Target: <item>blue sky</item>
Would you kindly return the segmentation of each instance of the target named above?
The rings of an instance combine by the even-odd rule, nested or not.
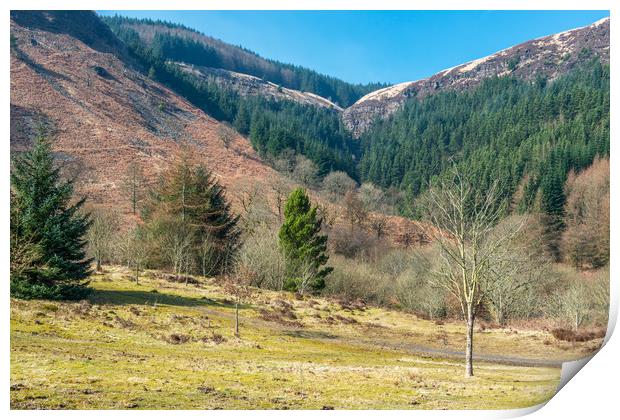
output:
[[[608,11],[99,11],[106,15],[118,14],[135,17],[146,17],[180,23],[232,44],[241,45],[265,57],[304,66],[354,83],[379,82],[396,83],[424,78],[442,70],[492,53],[527,40],[585,25],[609,15]]]

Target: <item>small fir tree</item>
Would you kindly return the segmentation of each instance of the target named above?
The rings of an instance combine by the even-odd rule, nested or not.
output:
[[[279,243],[286,260],[288,278],[285,286],[286,290],[297,291],[303,293],[308,290],[316,292],[325,287],[325,278],[333,269],[329,267],[324,267],[330,257],[326,254],[327,242],[327,235],[320,235],[322,223],[321,218],[317,216],[317,206],[312,207],[309,198],[303,189],[297,188],[290,195],[285,205],[284,215],[285,219],[279,233]]]
[[[73,188],[73,181],[62,181],[59,169],[54,163],[50,142],[41,135],[36,140],[33,148],[14,160],[10,178],[11,184],[11,257],[17,263],[11,265],[20,268],[11,271],[11,294],[16,297],[25,298],[45,298],[60,299],[81,298],[88,292],[86,279],[91,272],[90,267],[92,260],[86,257],[86,243],[85,239],[90,223],[89,216],[79,212],[85,201],[84,197],[72,204]]]

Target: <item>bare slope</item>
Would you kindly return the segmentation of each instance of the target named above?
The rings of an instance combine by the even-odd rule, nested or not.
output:
[[[225,146],[219,135],[220,124],[165,87],[149,79],[126,65],[113,35],[109,33],[111,41],[100,47],[107,28],[88,44],[76,36],[74,29],[99,19],[91,12],[73,12],[69,14],[54,12],[24,12],[25,16],[11,16],[11,151],[18,151],[26,148],[40,124],[46,127],[54,140],[54,149],[59,158],[66,160],[79,175],[78,190],[97,202],[116,203],[122,200],[122,179],[128,165],[133,159],[140,162],[151,179],[168,165],[184,144],[189,148],[192,155],[212,169],[225,185],[234,187],[239,179],[266,179],[277,176],[276,172],[260,161],[247,140],[236,133],[229,146]]]
[[[295,101],[301,104],[328,108],[342,111],[342,108],[325,98],[310,92],[304,92],[287,88],[257,77],[250,75],[216,68],[199,66],[183,63],[178,63],[181,69],[197,77],[213,82],[222,87],[230,89],[238,93],[243,96],[262,96],[270,99]]]
[[[343,112],[343,119],[348,128],[357,136],[367,130],[376,118],[383,118],[393,113],[408,99],[414,97],[420,98],[440,91],[453,89],[462,90],[477,86],[484,78],[508,75],[527,80],[534,80],[540,76],[552,79],[570,70],[580,63],[597,57],[603,62],[609,62],[610,24],[609,18],[605,18],[588,26],[532,40],[506,49],[493,54],[440,72],[426,79],[403,83],[369,93]]]

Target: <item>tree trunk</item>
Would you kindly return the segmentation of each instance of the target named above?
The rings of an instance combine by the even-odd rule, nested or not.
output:
[[[465,364],[466,362],[465,371],[465,377],[473,377],[473,344],[474,322],[474,316],[473,309],[470,305],[467,309],[467,324],[466,341]]]
[[[96,259],[96,272],[101,272],[101,261],[100,259]]]
[[[135,270],[135,279],[137,286],[139,283],[139,267],[140,266],[136,265]]]
[[[236,302],[235,305],[235,313],[236,311],[235,318],[235,336],[239,337],[239,313],[238,302]]]

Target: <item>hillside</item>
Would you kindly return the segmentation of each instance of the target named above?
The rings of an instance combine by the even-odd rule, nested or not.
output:
[[[90,12],[12,12],[11,19],[11,120],[10,142],[12,154],[27,149],[40,128],[53,138],[54,150],[70,176],[75,176],[78,195],[86,194],[90,204],[116,208],[126,215],[130,212],[130,203],[122,187],[130,164],[135,161],[143,168],[148,182],[153,182],[186,148],[194,159],[209,168],[228,189],[228,196],[237,212],[242,210],[241,200],[251,184],[270,205],[274,206],[270,183],[278,181],[291,184],[264,162],[247,138],[222,124],[164,85],[149,78],[134,68],[140,65],[127,52],[123,44]],[[396,243],[402,235],[420,237],[420,224],[400,217],[390,217],[385,232]],[[98,29],[86,36],[79,31],[89,25]]]
[[[601,347],[609,316],[610,69],[605,47],[582,32],[570,31],[526,47],[531,66],[550,72],[529,74],[525,54],[508,62],[510,72],[497,74],[506,56],[498,55],[445,72],[453,87],[424,93],[398,104],[408,85],[370,95],[362,102],[395,104],[396,109],[355,138],[342,121],[341,99],[365,89],[305,69],[272,61],[177,25],[115,17],[102,20],[93,12],[13,11],[10,23],[11,115],[10,403],[12,409],[510,409],[545,403],[556,393],[563,362],[592,355]],[[569,51],[577,38],[590,46],[554,62],[556,50]],[[343,91],[339,100],[319,95],[316,86]],[[549,67],[535,60],[549,50]],[[610,22],[602,20],[591,31],[604,31]]]
[[[305,105],[309,105],[342,111],[339,106],[324,98],[308,92],[303,92],[296,90],[283,87],[251,75],[224,70],[216,68],[199,66],[183,63],[176,63],[182,70],[199,78],[215,84],[238,93],[243,96],[261,96],[269,99],[293,101]]]
[[[363,95],[383,86],[380,84],[354,85],[330,76],[321,74],[309,69],[264,58],[253,52],[239,46],[235,46],[181,25],[160,21],[154,21],[147,19],[135,19],[116,16],[112,17],[103,17],[104,21],[112,27],[115,32],[125,35],[136,35],[149,46],[161,51],[163,55],[174,54],[174,60],[251,75],[290,89],[313,93],[335,103],[343,108],[352,104]]]
[[[422,99],[426,96],[440,92],[452,90],[461,91],[478,86],[484,80],[491,77],[510,76],[523,80],[534,80],[538,78],[554,79],[596,56],[602,63],[609,63],[610,21],[607,17],[588,26],[567,31],[525,42],[479,59],[444,70],[428,78],[416,81],[402,83],[369,93],[344,111],[343,119],[347,127],[358,137],[370,128],[374,120],[384,118],[394,113],[410,98]]]
[[[570,171],[582,171],[598,157],[609,156],[610,140],[609,124],[610,80],[609,66],[595,60],[581,65],[549,82],[533,83],[510,77],[484,79],[477,87],[461,92],[447,91],[408,102],[390,117],[378,122],[361,136],[362,156],[359,167],[361,178],[375,183],[385,188],[396,186],[406,191],[413,201],[425,192],[433,177],[444,177],[454,163],[474,178],[480,191],[485,191],[497,182],[506,211],[540,211],[547,214],[562,215],[564,184]],[[413,215],[418,210],[410,208]]]
[[[151,179],[169,164],[182,147],[189,147],[193,156],[208,166],[226,186],[233,186],[243,179],[264,179],[276,177],[277,173],[261,162],[246,139],[235,133],[229,147],[225,147],[218,134],[220,123],[168,89],[129,67],[118,57],[117,50],[100,47],[98,41],[87,44],[74,36],[72,29],[86,26],[89,20],[99,21],[91,12],[58,13],[54,12],[13,12],[11,20],[11,152],[25,150],[41,124],[53,139],[56,154],[81,175],[77,184],[79,193],[85,193],[96,203],[119,203],[123,202],[121,186],[122,179],[130,162],[138,161]],[[107,38],[119,42],[104,24]]]
[[[184,285],[159,272],[148,273],[137,286],[126,270],[110,267],[106,273],[92,277],[93,294],[87,302],[11,301],[11,408],[16,409],[218,409],[303,409],[465,409],[470,408],[503,409],[530,406],[548,400],[556,390],[560,373],[557,361],[577,358],[597,347],[600,340],[573,344],[557,340],[549,333],[526,329],[484,329],[476,339],[479,375],[472,379],[463,378],[459,358],[464,339],[460,322],[439,324],[399,312],[362,305],[352,307],[334,300],[317,298],[298,300],[292,294],[255,289],[255,296],[241,307],[240,337],[233,336],[234,304],[216,280],[199,278],[197,284]]]

